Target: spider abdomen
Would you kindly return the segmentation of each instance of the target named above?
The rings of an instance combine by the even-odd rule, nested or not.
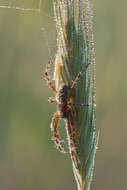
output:
[[[57,95],[58,99],[58,107],[59,113],[61,118],[68,118],[68,98],[70,90],[70,87],[64,84],[63,83],[60,87],[60,88],[58,92],[58,97]]]
[[[58,106],[59,113],[61,118],[67,118],[67,114],[68,116],[67,111],[67,103],[65,102],[63,103],[59,103]]]

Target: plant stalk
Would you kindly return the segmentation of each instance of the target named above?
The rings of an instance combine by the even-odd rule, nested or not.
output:
[[[77,144],[77,148],[74,146],[75,155],[74,153],[74,160],[70,150],[70,154],[72,159],[72,163],[74,175],[77,183],[78,190],[89,190],[93,175],[94,163],[95,155],[97,147],[99,134],[99,129],[97,128],[95,123],[96,119],[95,113],[96,101],[96,75],[95,70],[96,66],[95,61],[94,37],[93,30],[93,9],[92,4],[90,0],[54,0],[53,2],[56,25],[57,41],[57,51],[56,55],[55,64],[54,78],[56,85],[57,90],[62,83],[70,86],[75,79],[79,72],[81,72],[81,76],[76,85],[73,95],[73,104],[72,108],[73,112],[73,118],[74,126],[72,126],[76,132],[75,136]],[[68,133],[69,148],[71,150],[70,143],[71,145],[69,133]],[[85,106],[77,106],[81,104]]]

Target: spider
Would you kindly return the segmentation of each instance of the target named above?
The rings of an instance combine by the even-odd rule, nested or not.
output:
[[[50,98],[49,100],[51,104],[56,104],[58,108],[57,112],[55,113],[52,119],[51,127],[53,131],[53,135],[56,146],[60,151],[65,153],[66,152],[62,146],[61,144],[61,140],[59,139],[59,135],[57,129],[59,119],[62,118],[66,120],[67,124],[67,129],[70,141],[70,152],[73,159],[75,152],[77,152],[76,134],[76,130],[74,126],[73,116],[72,105],[75,105],[71,103],[70,100],[72,98],[73,90],[74,90],[78,80],[79,80],[82,74],[81,72],[78,73],[74,81],[73,81],[71,86],[65,84],[61,84],[58,90],[55,87],[52,83],[48,74],[48,63],[45,72],[45,78],[47,81],[50,87],[53,91],[55,94],[55,99]],[[82,106],[84,104],[78,104]],[[50,62],[49,63],[50,65]]]

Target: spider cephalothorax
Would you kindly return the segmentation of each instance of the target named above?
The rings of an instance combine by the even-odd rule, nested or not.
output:
[[[61,144],[61,140],[59,138],[58,132],[57,130],[58,122],[60,118],[64,118],[67,122],[67,128],[70,144],[70,151],[73,159],[74,155],[74,151],[75,153],[77,149],[76,134],[76,130],[74,126],[73,113],[72,106],[72,102],[70,101],[72,98],[73,91],[76,85],[78,80],[80,79],[81,73],[80,71],[77,76],[73,82],[71,86],[65,84],[61,84],[59,88],[60,89],[56,89],[52,83],[50,79],[47,70],[48,72],[48,68],[47,66],[45,73],[45,77],[49,85],[55,94],[55,99],[50,99],[50,102],[57,105],[58,106],[58,110],[57,111],[54,115],[52,121],[51,128],[52,126],[54,140],[57,147],[60,151],[65,152]],[[74,106],[74,103],[73,104]]]

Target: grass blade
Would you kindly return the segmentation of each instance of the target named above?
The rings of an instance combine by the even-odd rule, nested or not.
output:
[[[72,164],[75,178],[77,182],[78,190],[89,190],[93,174],[94,163],[95,155],[97,147],[99,134],[99,130],[95,124],[96,116],[95,118],[96,96],[96,86],[95,81],[96,77],[95,70],[96,67],[95,60],[94,37],[93,32],[93,11],[92,4],[90,0],[54,0],[54,9],[56,25],[57,41],[57,51],[55,63],[55,68],[54,77],[57,90],[62,82],[70,86],[71,86],[72,82],[80,71],[82,74],[80,80],[77,82],[73,96],[73,103],[74,101],[73,110],[73,114],[74,126],[76,133],[77,151],[74,146],[75,152],[75,162],[72,158]],[[82,104],[87,106],[78,106],[78,104]],[[69,146],[70,144],[70,138],[68,134]]]

